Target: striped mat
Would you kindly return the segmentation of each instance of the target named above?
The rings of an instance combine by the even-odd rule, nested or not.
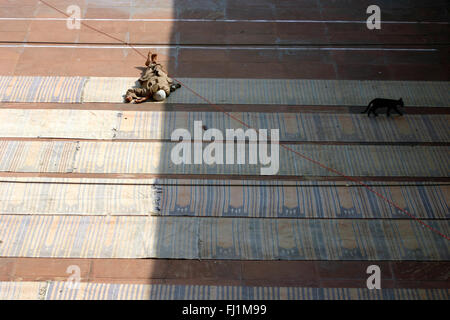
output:
[[[449,106],[450,96],[450,82],[409,81],[368,81],[346,80],[311,80],[297,79],[293,80],[277,79],[237,79],[195,78],[179,78],[183,83],[200,95],[213,103],[220,104],[268,104],[291,105],[367,105],[369,101],[376,97],[381,97],[397,99],[403,97],[405,104],[409,106],[429,106],[444,107]],[[136,78],[122,78],[90,77],[84,92],[84,102],[122,102],[126,90],[136,84]],[[168,102],[177,103],[205,104],[206,102],[187,89],[181,89],[173,94]]]
[[[215,128],[224,133],[226,129],[247,129],[223,113],[217,112],[148,112],[126,111],[70,110],[40,110],[0,109],[0,119],[9,119],[0,126],[0,137],[42,137],[96,139],[165,139],[170,140],[173,130],[183,127],[193,133],[194,121],[200,121],[209,128]],[[446,142],[450,141],[450,115],[408,115],[401,117],[380,117],[375,121],[365,115],[355,114],[289,113],[244,113],[236,112],[231,115],[256,129],[279,129],[280,141],[337,141],[360,142]]]
[[[302,79],[289,80],[281,79],[252,79],[180,78],[180,80],[196,92],[210,101],[217,104],[257,104],[304,105],[367,105],[369,101],[376,97],[380,97],[398,99],[402,96],[407,106],[423,106],[448,107],[450,99],[450,82],[413,81],[306,80]],[[96,102],[121,103],[127,89],[136,85],[137,78],[105,77],[46,77],[14,76],[0,76],[0,102],[59,102],[63,103]],[[188,90],[183,88],[170,96],[167,102],[176,103],[205,104],[206,102]]]
[[[373,290],[358,288],[318,288],[296,287],[263,287],[241,286],[218,286],[196,285],[128,284],[94,283],[81,283],[79,288],[71,289],[66,282],[50,281],[46,282],[0,282],[0,300],[25,300],[29,299],[38,300],[172,300],[449,300],[449,289],[389,289]]]
[[[49,77],[27,76],[0,76],[0,102],[48,102],[71,103],[82,103],[82,94],[87,78],[83,77],[65,77],[55,76]]]
[[[1,236],[0,256],[7,257],[107,258],[162,258],[187,259],[287,260],[424,260],[435,261],[450,260],[449,241],[413,220],[309,219],[220,218],[180,217],[52,216],[36,216],[0,215],[0,232]],[[424,220],[433,228],[446,235],[450,234],[450,220]]]
[[[192,216],[215,217],[298,218],[363,218],[396,219],[409,218],[403,212],[387,203],[363,187],[346,187],[344,183],[322,182],[297,182],[291,183],[284,181],[275,182],[269,181],[236,181],[233,186],[228,180],[216,185],[217,181],[138,180],[96,179],[27,178],[20,179],[2,178],[0,184],[0,214],[29,215],[131,215]],[[372,188],[418,218],[433,219],[450,219],[450,185],[397,185],[383,186],[379,183],[371,183]]]
[[[247,147],[245,164],[223,165],[183,164],[175,165],[171,160],[172,148],[177,144],[169,142],[101,142],[83,141],[79,142],[65,141],[0,141],[0,171],[6,172],[77,173],[88,173],[107,174],[111,173],[130,174],[148,173],[153,174],[199,174],[260,175],[262,166],[258,164],[249,164]],[[374,146],[352,145],[289,145],[290,148],[304,155],[350,176],[410,176],[449,177],[450,160],[448,147],[424,146]],[[283,148],[279,149],[279,175],[316,176],[335,176],[335,174]]]

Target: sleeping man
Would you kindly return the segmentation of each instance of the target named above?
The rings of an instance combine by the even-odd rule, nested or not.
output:
[[[133,101],[136,103],[141,103],[150,99],[157,101],[162,101],[168,97],[172,91],[180,88],[180,84],[174,84],[174,81],[168,76],[166,71],[163,69],[162,65],[156,62],[157,54],[153,54],[149,51],[147,60],[145,64],[147,68],[144,71],[142,75],[139,79],[139,82],[142,88],[134,88],[130,89],[126,92],[125,101],[129,103]]]

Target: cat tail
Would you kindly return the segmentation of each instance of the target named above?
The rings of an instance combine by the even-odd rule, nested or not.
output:
[[[373,100],[370,102],[369,103],[366,109],[362,112],[360,113],[366,113],[370,108],[373,102]]]

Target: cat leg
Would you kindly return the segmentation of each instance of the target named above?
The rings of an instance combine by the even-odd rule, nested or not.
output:
[[[370,108],[371,107],[371,103],[370,102],[366,109],[362,112],[361,111],[362,114],[367,112]]]
[[[387,117],[390,117],[390,110],[388,107],[387,112]]]
[[[394,109],[398,114],[402,116],[404,114],[400,112],[396,106]]]

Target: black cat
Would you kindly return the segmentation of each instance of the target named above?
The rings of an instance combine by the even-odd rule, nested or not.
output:
[[[370,102],[365,111],[361,112],[365,114],[368,110],[368,117],[372,113],[376,116],[377,116],[376,109],[380,108],[387,107],[387,115],[389,118],[390,114],[390,111],[393,110],[399,114],[404,115],[398,110],[397,106],[405,107],[402,98],[398,100],[386,99],[380,98],[376,98]]]

